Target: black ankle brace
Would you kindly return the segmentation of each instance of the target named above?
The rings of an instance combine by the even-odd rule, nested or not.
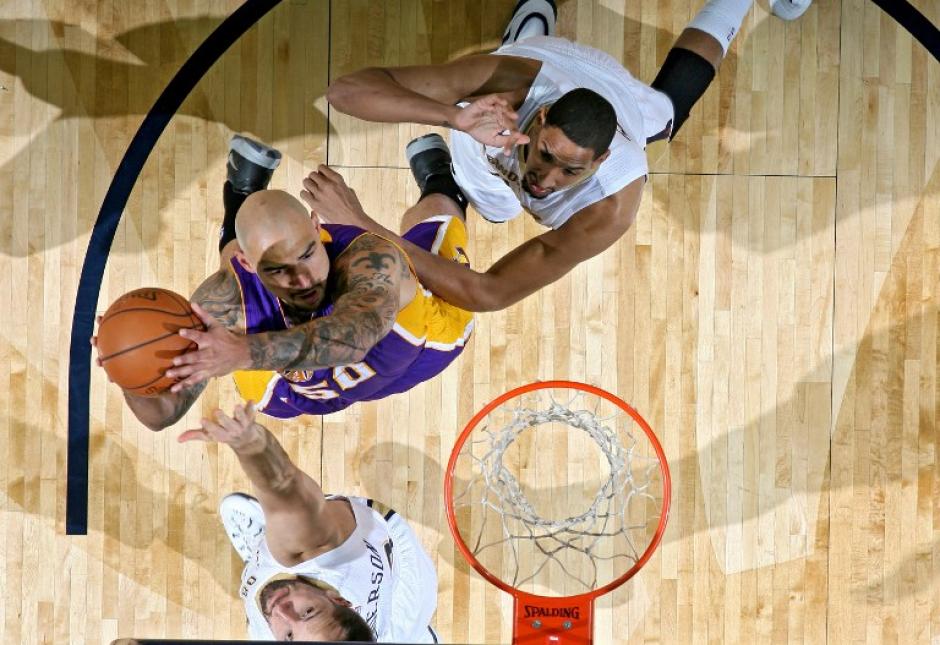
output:
[[[468,200],[457,184],[451,173],[440,173],[428,177],[424,189],[421,194],[422,199],[428,195],[433,194],[441,194],[446,196],[453,200],[459,207],[465,216],[468,204]]]

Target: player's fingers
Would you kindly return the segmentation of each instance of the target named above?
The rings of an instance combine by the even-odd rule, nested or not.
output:
[[[171,392],[177,393],[187,388],[195,386],[204,381],[206,377],[201,370],[195,372],[194,368],[183,367],[168,371],[166,376],[170,376],[170,371],[177,372],[181,370],[186,371],[188,375],[176,374],[170,377],[178,379],[176,383],[170,388]]]
[[[193,310],[204,324],[207,329],[219,326],[219,324],[212,315],[207,312],[196,302],[192,302],[191,305]]]
[[[215,419],[219,426],[231,432],[238,432],[241,426],[233,419],[220,410],[217,410],[214,415]]]
[[[182,375],[178,373],[182,370],[176,368],[181,367],[190,371],[195,368],[185,368],[184,366],[192,365],[202,360],[204,356],[199,349],[181,354],[173,358],[172,362],[173,368],[167,371],[167,375],[172,377]]]
[[[182,381],[177,384],[180,390],[196,386],[206,380],[207,376],[201,371],[199,371]]]
[[[178,334],[184,338],[192,341],[201,347],[202,346],[211,339],[211,337],[208,332],[204,332],[196,329],[188,328],[184,328],[179,330]]]
[[[233,419],[241,425],[245,425],[247,417],[246,412],[246,406],[243,404],[236,404],[233,410]]]
[[[199,441],[208,442],[213,441],[212,437],[204,430],[200,429],[191,429],[183,432],[177,439],[181,443],[185,443],[191,441]]]
[[[316,171],[312,171],[302,182],[303,186],[309,191],[313,192],[319,189],[320,185],[323,181],[322,176]]]
[[[325,164],[320,164],[318,167],[318,171],[322,176],[326,177],[331,180],[336,182],[345,183],[342,175]]]
[[[244,410],[247,423],[251,423],[254,421],[256,414],[256,405],[253,400],[249,400],[246,404]]]
[[[318,213],[320,206],[320,201],[316,195],[310,192],[305,190],[300,193],[301,199],[305,202],[312,213]]]

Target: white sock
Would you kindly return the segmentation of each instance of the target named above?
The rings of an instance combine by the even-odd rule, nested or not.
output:
[[[715,38],[721,44],[725,55],[731,42],[739,30],[744,18],[753,4],[753,0],[709,0],[687,26],[707,33]]]

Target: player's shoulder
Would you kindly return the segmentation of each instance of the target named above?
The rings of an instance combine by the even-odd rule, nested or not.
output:
[[[372,269],[386,269],[399,264],[407,267],[407,256],[400,246],[379,234],[361,230],[348,244],[341,254],[336,257],[338,269],[355,269],[359,268]]]
[[[582,208],[562,226],[558,230],[563,230],[570,234],[579,230],[593,234],[604,232],[619,237],[634,221],[641,199],[646,177],[642,176],[635,179],[618,190]]]
[[[237,327],[243,325],[243,300],[241,288],[236,277],[232,271],[220,269],[206,278],[193,293],[192,300],[212,315],[226,327]]]

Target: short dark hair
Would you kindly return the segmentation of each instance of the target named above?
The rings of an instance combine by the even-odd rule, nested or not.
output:
[[[548,109],[545,125],[557,127],[573,142],[581,147],[594,150],[594,160],[607,151],[616,131],[617,119],[614,108],[604,97],[587,88],[577,88],[566,93]]]
[[[363,618],[357,612],[350,608],[343,605],[335,604],[334,617],[337,625],[343,630],[343,634],[342,640],[347,641],[376,642],[376,636]]]

